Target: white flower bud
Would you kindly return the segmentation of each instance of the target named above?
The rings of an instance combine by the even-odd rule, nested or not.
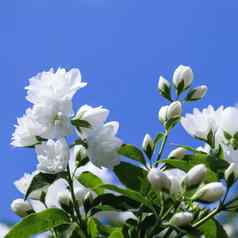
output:
[[[193,221],[194,217],[194,215],[192,213],[188,212],[178,212],[180,213],[176,213],[172,218],[171,217],[170,224],[178,227],[182,227],[187,225],[191,223]]]
[[[160,108],[159,113],[159,119],[162,124],[164,124],[167,120],[167,111],[169,106],[164,106]]]
[[[193,168],[189,170],[187,174],[185,176],[183,180],[183,184],[188,187],[194,186],[200,184],[205,178],[207,174],[207,168],[204,164],[200,164],[193,167]]]
[[[31,205],[28,201],[24,201],[23,199],[18,199],[14,200],[11,204],[11,210],[19,216],[22,217],[24,217],[28,215],[33,212],[33,209]]]
[[[59,203],[61,207],[66,207],[70,206],[71,202],[71,195],[69,191],[63,191],[59,193],[57,197]]]
[[[171,151],[168,157],[169,158],[183,159],[185,155],[186,151],[184,148],[180,147],[177,148]]]
[[[170,88],[170,84],[168,80],[167,80],[162,76],[160,76],[158,84],[158,87],[160,91],[165,91],[169,89]]]
[[[149,146],[151,150],[153,150],[154,144],[154,143],[150,135],[148,134],[146,134],[143,141],[142,145],[142,149],[143,147],[144,151],[148,151],[147,150]]]
[[[226,181],[228,181],[230,177],[230,176],[234,176],[232,177],[236,180],[238,177],[238,164],[234,163],[231,163],[229,167],[225,170],[225,177]]]
[[[202,99],[206,94],[208,90],[208,87],[206,85],[202,85],[194,89],[188,94],[187,99],[187,100],[191,100],[190,101]]]
[[[187,66],[179,65],[174,72],[173,77],[173,83],[177,89],[178,87],[183,80],[184,86],[183,90],[184,89],[188,88],[191,84],[193,80],[193,73],[191,68]]]
[[[84,201],[86,194],[88,197],[88,192],[90,192],[90,190],[84,187],[80,187],[76,189],[75,192],[75,197],[80,207],[81,206],[83,205],[83,201]]]
[[[168,108],[167,113],[167,120],[170,120],[171,119],[180,117],[182,112],[182,105],[180,101],[176,101],[172,103],[171,103]]]
[[[218,182],[214,182],[207,184],[202,187],[193,195],[192,199],[194,200],[198,200],[206,202],[213,202],[217,201],[223,197],[226,191],[226,189],[224,185],[222,183]]]
[[[171,186],[171,182],[168,176],[165,174],[159,171],[158,169],[154,168],[150,170],[147,176],[147,178],[150,183],[154,189],[154,190],[158,192],[163,191],[169,191]]]

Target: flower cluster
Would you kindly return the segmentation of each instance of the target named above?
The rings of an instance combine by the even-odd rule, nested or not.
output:
[[[183,115],[184,104],[200,100],[206,95],[208,88],[204,85],[192,88],[193,72],[190,67],[181,65],[174,72],[171,82],[161,76],[158,83],[158,91],[169,103],[159,109],[158,118],[164,130],[153,137],[147,133],[143,140],[141,149],[131,144],[123,144],[121,139],[116,136],[119,128],[119,123],[115,121],[107,122],[109,110],[101,106],[97,107],[83,105],[74,113],[72,100],[77,91],[88,84],[81,81],[81,75],[78,69],[43,72],[32,78],[28,86],[26,99],[33,104],[18,121],[12,140],[12,146],[30,148],[35,150],[38,163],[35,171],[25,175],[14,183],[16,187],[25,197],[12,201],[11,210],[24,219],[12,228],[5,238],[13,238],[21,232],[22,238],[46,231],[56,238],[87,237],[91,238],[122,237],[128,238],[179,237],[205,237],[212,238],[210,229],[221,232],[225,238],[227,234],[215,217],[222,212],[237,212],[238,196],[229,200],[229,193],[238,179],[238,111],[236,107],[221,107],[214,109],[211,105],[202,110],[194,109],[192,114]],[[166,156],[166,147],[171,131],[178,123],[182,125],[186,132],[202,143],[198,149],[180,144]],[[126,157],[120,160],[120,156]]]

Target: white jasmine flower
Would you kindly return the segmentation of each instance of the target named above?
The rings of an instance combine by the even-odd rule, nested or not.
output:
[[[88,154],[89,158],[93,164],[99,167],[104,167],[111,168],[116,165],[120,163],[119,159],[119,155],[117,151],[122,144],[122,142],[117,136],[116,138],[116,134],[119,128],[119,123],[117,122],[110,122],[105,124],[101,127],[96,129],[97,130],[93,130],[87,138],[88,148]]]
[[[164,174],[169,178],[170,182],[170,187],[169,191],[172,196],[177,195],[183,193],[182,181],[186,174],[183,170],[177,169],[172,169],[164,171]]]
[[[145,151],[147,151],[148,148],[150,148],[150,150],[153,150],[154,146],[154,143],[150,135],[148,134],[146,134],[143,140],[142,147],[144,150]]]
[[[33,210],[31,205],[28,201],[24,201],[24,199],[18,199],[14,200],[11,204],[11,207],[12,211],[18,215],[18,216],[23,217],[24,217],[30,214]]]
[[[238,108],[234,107],[228,107],[227,109],[226,107],[222,114],[221,123],[221,129],[226,132],[230,134],[232,136],[236,133],[238,132]]]
[[[37,136],[39,136],[43,133],[44,129],[44,127],[37,122],[34,117],[32,109],[28,108],[23,116],[23,117],[17,119],[17,121],[18,125],[15,125],[16,129],[12,136],[12,140],[11,144],[16,147],[22,147],[31,146],[36,144],[39,142],[37,138]]]
[[[220,107],[216,110],[210,105],[206,108],[201,111],[200,110],[196,108],[193,110],[193,114],[186,114],[186,116],[181,118],[181,123],[184,128],[191,136],[206,140],[209,133],[212,130],[214,134],[218,131],[220,124],[222,116],[223,111],[223,107]]]
[[[215,202],[222,198],[224,195],[226,191],[226,189],[224,185],[220,182],[213,182],[208,184],[207,184],[198,189],[198,191],[193,195],[192,199],[195,200],[199,199],[200,201],[209,202]]]
[[[162,76],[160,76],[158,83],[158,89],[163,92],[168,92],[170,87],[170,84],[168,80],[167,80]]]
[[[23,177],[18,180],[15,181],[14,184],[19,191],[23,194],[25,195],[31,183],[33,178],[39,173],[39,171],[35,171],[31,174],[25,173]],[[43,191],[47,190],[45,189],[38,189],[40,190],[36,190],[31,193],[30,192],[29,198],[32,199],[40,200],[42,192]]]
[[[69,207],[72,201],[71,193],[67,190],[62,190],[64,191],[60,191],[57,195],[57,199],[61,207]]]
[[[176,213],[172,218],[171,217],[170,224],[180,227],[184,227],[183,226],[187,225],[193,221],[194,217],[194,215],[192,213],[188,212],[178,212],[180,213]]]
[[[75,197],[77,201],[79,206],[82,206],[83,204],[83,202],[87,194],[90,193],[90,190],[87,188],[83,186],[78,186],[75,190]]]
[[[55,73],[53,69],[47,72],[43,72],[38,74],[29,80],[29,84],[26,88],[27,92],[27,100],[34,104],[40,104],[49,105],[52,101],[65,100],[71,100],[75,93],[81,88],[85,87],[88,84],[81,81],[81,75],[79,69],[72,69],[68,72],[64,69],[59,68]]]
[[[231,163],[229,167],[225,170],[225,179],[228,181],[230,177],[230,176],[234,176],[232,177],[236,180],[238,177],[238,163]]]
[[[183,159],[185,155],[186,151],[184,148],[180,147],[177,148],[171,151],[168,157],[168,158]]]
[[[183,80],[184,85],[184,89],[188,88],[191,84],[193,80],[193,73],[191,68],[187,66],[182,65],[178,66],[174,72],[173,77],[173,83],[177,89],[178,87]]]
[[[224,158],[227,162],[232,163],[234,163],[238,165],[238,150],[232,149],[234,148],[230,145],[225,145],[223,144],[222,146],[224,154]]]
[[[158,170],[160,169],[156,168],[152,168],[149,172],[147,176],[147,178],[151,185],[154,189],[155,191],[159,192],[164,190],[168,192],[170,191],[171,185],[171,181],[169,177],[164,173]]]
[[[183,184],[188,187],[194,186],[199,184],[206,178],[207,174],[208,171],[206,166],[203,164],[199,164],[195,166],[188,171],[183,180]]]
[[[4,238],[7,233],[8,233],[10,229],[7,225],[0,223],[0,238]]]
[[[109,110],[102,107],[103,106],[95,107],[94,108],[88,105],[83,105],[78,111],[75,117],[75,118],[79,118],[81,120],[88,121],[91,127],[89,128],[81,128],[81,131],[77,133],[79,134],[81,138],[85,138],[90,132],[91,130],[102,126],[105,122],[106,121],[109,114]]]
[[[50,140],[49,140],[35,147],[37,155],[37,160],[38,158],[39,163],[37,167],[39,171],[52,174],[61,172],[65,170],[66,169],[69,158],[69,149],[67,143],[65,139],[60,139],[56,141]]]
[[[70,118],[73,114],[72,106],[72,102],[69,100],[58,100],[60,101],[50,103],[49,105],[35,105],[33,108],[35,120],[43,127],[45,128],[44,132],[41,135],[41,137],[49,139],[58,139],[62,137],[66,136],[70,134],[72,129]]]
[[[206,85],[202,85],[200,86],[195,88],[190,92],[189,93],[187,97],[187,100],[193,101],[194,100],[199,100],[203,98],[206,94],[208,90],[208,87]]]

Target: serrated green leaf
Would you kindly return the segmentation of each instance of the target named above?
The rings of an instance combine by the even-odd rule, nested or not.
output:
[[[104,192],[104,189],[99,186],[103,184],[103,183],[101,179],[92,173],[88,171],[86,171],[82,173],[77,177],[77,179],[80,183],[86,187],[91,189],[97,193],[98,194],[100,194]]]
[[[14,226],[6,236],[5,238],[28,238],[32,236],[33,235],[47,231],[53,228],[61,225],[70,223],[70,219],[68,215],[62,210],[54,208],[50,208],[41,212],[32,214],[22,219],[19,223]]]
[[[143,169],[131,164],[125,162],[121,162],[119,165],[114,167],[114,171],[120,181],[127,187],[131,189],[139,191],[141,187],[141,180],[145,179],[146,177],[146,173]]]
[[[130,144],[125,144],[121,146],[118,151],[119,154],[129,158],[137,161],[140,162],[145,165],[146,163],[143,153],[137,148],[134,146]]]

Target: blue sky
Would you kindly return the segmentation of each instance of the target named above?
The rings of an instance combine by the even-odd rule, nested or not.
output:
[[[24,88],[27,84],[29,78],[38,72],[54,67],[79,67],[82,73],[84,81],[88,81],[88,87],[80,91],[75,100],[75,109],[85,103],[92,105],[103,105],[111,110],[110,119],[119,120],[121,125],[120,134],[124,141],[140,145],[145,132],[155,135],[161,128],[157,115],[157,110],[166,102],[157,94],[157,80],[160,74],[170,78],[174,69],[180,64],[190,65],[194,69],[195,79],[194,85],[205,84],[209,85],[209,93],[204,101],[185,107],[189,111],[194,106],[202,107],[211,104],[215,106],[235,104],[238,100],[237,86],[238,50],[238,31],[237,27],[238,17],[238,2],[234,0],[228,1],[200,1],[182,0],[178,1],[146,0],[46,0],[35,1],[31,0],[15,1],[0,2],[0,41],[1,91],[0,95],[1,111],[0,123],[1,139],[0,147],[1,155],[0,163],[1,167],[0,179],[1,183],[0,220],[17,221],[16,216],[12,214],[9,208],[9,203],[20,195],[12,184],[14,180],[21,177],[23,173],[32,171],[35,167],[36,162],[33,151],[22,149],[13,149],[9,144],[11,135],[16,119],[29,105],[24,98],[25,94]],[[170,138],[170,142],[186,143],[195,145],[185,133],[179,125]]]

